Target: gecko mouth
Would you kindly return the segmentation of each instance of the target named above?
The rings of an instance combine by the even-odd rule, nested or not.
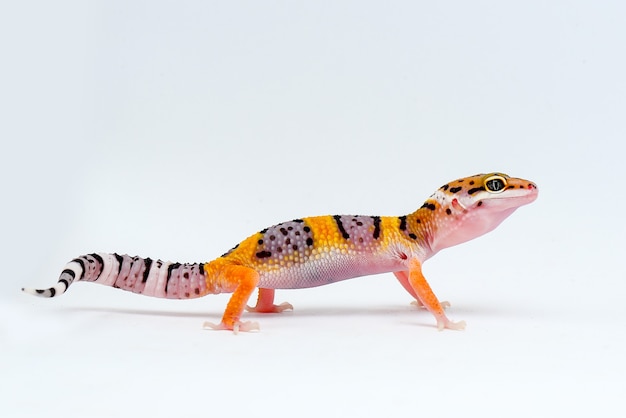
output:
[[[516,206],[520,206],[528,204],[534,201],[539,196],[536,192],[534,193],[528,193],[516,196],[498,197],[492,197],[488,199],[483,200],[479,205],[489,205],[490,200],[495,205]],[[508,203],[510,202],[518,202],[516,203]]]

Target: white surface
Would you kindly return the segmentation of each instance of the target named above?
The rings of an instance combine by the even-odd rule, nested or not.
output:
[[[189,2],[37,2],[4,4],[0,12],[2,144],[2,239],[0,415],[4,417],[217,416],[518,416],[619,415],[624,413],[625,291],[623,198],[626,81],[624,6],[618,2],[409,2],[388,4],[368,2]],[[441,184],[461,176],[497,170],[536,181],[541,191],[537,202],[522,208],[489,236],[440,253],[424,269],[438,297],[452,302],[449,317],[469,322],[466,332],[436,332],[432,316],[409,307],[409,297],[390,274],[359,279],[317,289],[277,292],[277,300],[294,303],[294,313],[246,317],[261,321],[261,333],[241,335],[200,330],[203,320],[219,320],[227,295],[180,302],[145,298],[101,286],[77,283],[63,297],[44,301],[19,293],[19,287],[53,285],[66,260],[91,251],[115,251],[181,261],[204,261],[216,257],[259,228],[296,217],[330,213],[398,215],[412,211]]]

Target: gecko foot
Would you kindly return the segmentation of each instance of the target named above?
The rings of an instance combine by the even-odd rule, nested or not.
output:
[[[427,309],[424,304],[420,301],[419,300],[415,300],[411,302],[411,305],[414,305],[421,309]],[[443,309],[446,309],[450,307],[451,305],[451,303],[447,301],[443,301],[439,303]]]
[[[284,302],[279,305],[259,306],[259,304],[254,307],[246,306],[245,310],[249,312],[264,313],[280,313],[286,310],[294,310],[293,306],[290,303]]]
[[[438,317],[437,322],[437,327],[440,332],[444,329],[459,330],[464,330],[466,326],[466,322],[464,321],[454,322],[444,317],[445,318],[439,319]]]
[[[232,330],[234,334],[238,334],[239,331],[244,332],[259,331],[260,329],[259,323],[250,321],[243,322],[237,321],[231,326],[227,325],[223,322],[216,324],[206,321],[203,325],[203,329],[220,330]]]

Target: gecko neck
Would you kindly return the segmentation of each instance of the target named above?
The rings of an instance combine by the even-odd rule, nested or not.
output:
[[[419,209],[410,216],[420,219],[422,227],[422,237],[421,242],[430,257],[442,250],[471,240],[481,236],[493,230],[519,207],[515,206],[495,211],[484,208],[475,208],[456,207],[452,205],[441,205],[437,204],[434,210],[431,205]]]
[[[417,247],[418,251],[421,255],[420,259],[425,260],[433,256],[439,250],[434,250],[432,246],[437,229],[436,223],[433,217],[433,210],[423,206],[423,207],[411,213],[400,218],[402,221],[400,229],[404,232],[405,236],[411,243]]]

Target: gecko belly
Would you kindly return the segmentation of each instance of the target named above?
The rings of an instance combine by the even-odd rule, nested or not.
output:
[[[380,257],[362,254],[335,254],[329,253],[301,263],[296,263],[289,265],[278,265],[274,268],[259,270],[260,278],[259,287],[263,288],[284,289],[294,289],[315,287],[366,275],[405,270],[406,266],[402,260],[392,258],[388,256]]]

